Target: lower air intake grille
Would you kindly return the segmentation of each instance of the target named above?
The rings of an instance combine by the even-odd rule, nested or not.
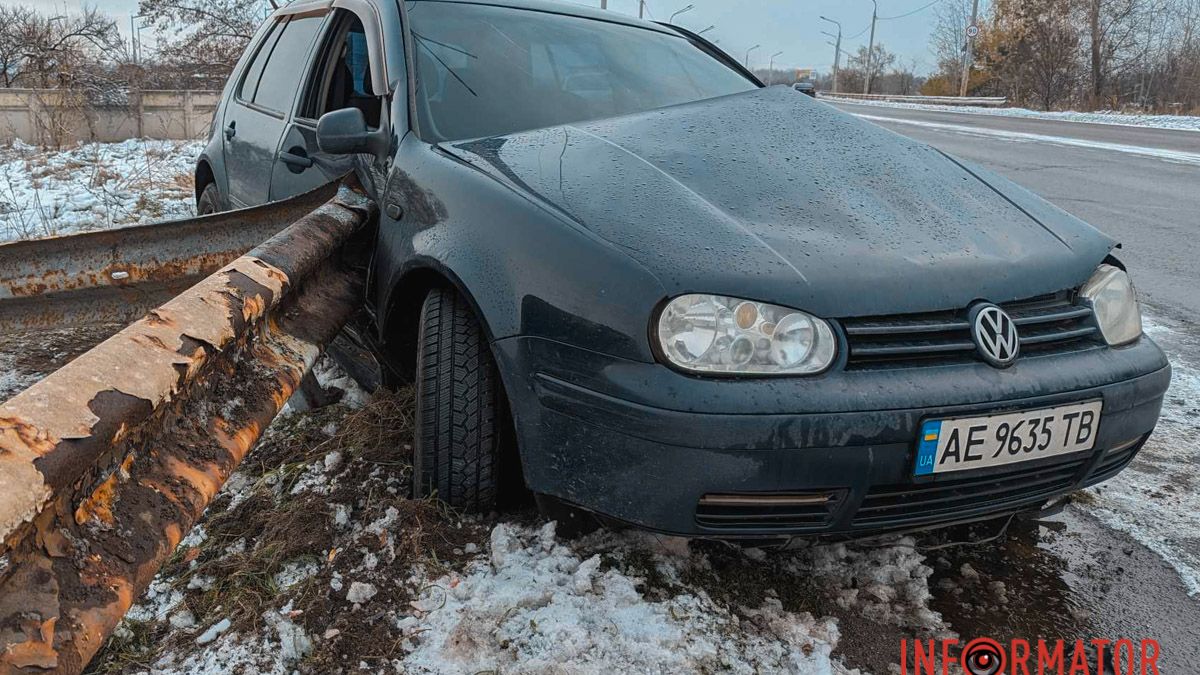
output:
[[[887,529],[919,525],[926,522],[947,520],[1032,504],[1069,488],[1075,483],[1087,457],[1073,456],[1038,468],[1019,468],[982,477],[941,480],[929,483],[872,487],[853,518],[852,525],[857,528]]]
[[[845,498],[845,490],[817,492],[785,493],[708,494],[701,498],[696,509],[696,522],[702,528],[714,530],[745,529],[768,529],[781,532],[796,532],[828,527]]]

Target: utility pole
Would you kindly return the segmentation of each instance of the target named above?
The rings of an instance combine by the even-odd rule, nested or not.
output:
[[[773,64],[775,58],[783,53],[783,51],[780,51],[770,56],[770,62],[768,72],[768,81],[767,86],[771,86],[773,83]]]
[[[973,65],[973,51],[976,37],[979,31],[977,22],[979,0],[973,0],[973,4],[971,20],[967,28],[967,35],[966,52],[964,56],[964,65],[960,87],[959,96],[963,97],[967,96],[968,90],[970,72]]]
[[[873,49],[877,16],[877,0],[872,0],[873,4],[873,10],[867,56],[864,88],[863,95],[869,95],[872,81],[872,67]]]
[[[825,21],[835,24],[837,27],[837,31],[835,49],[835,57],[832,74],[832,93],[836,94],[838,91],[838,79],[840,64],[840,48],[842,36],[842,28],[840,22],[828,18],[823,16],[818,17]],[[830,33],[822,31],[825,34],[834,37]]]
[[[607,6],[608,0],[600,0],[600,8],[603,10],[607,10]]]
[[[644,18],[645,4],[645,0],[639,0],[639,18]]]

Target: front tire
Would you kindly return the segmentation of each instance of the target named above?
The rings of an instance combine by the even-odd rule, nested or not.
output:
[[[220,204],[220,199],[218,189],[214,183],[210,183],[205,188],[197,201],[197,211],[198,215],[202,216],[214,214],[221,211]]]
[[[482,328],[466,300],[452,289],[435,289],[426,297],[420,313],[416,368],[416,425],[413,458],[413,493],[416,498],[435,497],[455,507],[472,512],[489,512],[496,505],[501,436],[500,423],[505,413],[502,388],[494,360]]]

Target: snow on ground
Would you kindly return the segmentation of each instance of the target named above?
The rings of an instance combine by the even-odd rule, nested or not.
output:
[[[410,500],[411,392],[375,395],[360,408],[355,391],[341,405],[279,417],[135,607],[94,665],[96,672],[201,675],[231,672],[292,673],[360,672],[439,674],[490,672],[721,672],[854,673],[842,645],[885,630],[888,655],[897,643],[890,635],[948,635],[942,616],[930,609],[930,567],[914,538],[898,537],[851,544],[809,544],[788,552],[744,549],[632,531],[600,531],[571,541],[528,509],[486,518],[460,516],[432,502]],[[324,383],[340,383],[345,375],[327,361],[318,370]]]
[[[1195,153],[1151,147],[1096,141],[1070,137],[995,129],[938,122],[871,115],[855,113],[857,117],[874,122],[915,126],[971,136],[990,138],[999,138],[1016,142],[1048,143],[1061,146],[1122,153],[1181,164],[1200,166],[1200,153]]]
[[[1085,508],[1094,513],[1108,526],[1127,533],[1160,556],[1178,572],[1192,596],[1200,594],[1200,481],[1195,470],[1200,464],[1200,363],[1191,340],[1179,335],[1176,328],[1164,322],[1147,320],[1145,326],[1147,334],[1159,341],[1170,357],[1173,368],[1172,384],[1165,398],[1161,418],[1154,433],[1131,465],[1115,477],[1089,490],[1096,498],[1093,503],[1085,502]]]
[[[144,140],[136,139],[117,143],[86,143],[61,151],[41,150],[20,142],[0,149],[0,241],[46,237],[82,231],[194,216],[193,169],[203,143]]]
[[[970,114],[1030,118],[1085,123],[1146,127],[1174,130],[1200,131],[1200,116],[1187,116],[1130,114],[1111,111],[1089,112],[1066,111],[1054,112],[1038,111],[1022,108],[999,108],[972,106],[956,106],[867,100],[863,100],[826,95],[821,95],[821,100],[851,104],[869,106]]]

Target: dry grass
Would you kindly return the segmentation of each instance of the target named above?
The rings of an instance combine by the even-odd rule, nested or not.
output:
[[[404,389],[397,393],[379,393],[360,411],[337,406],[277,420],[237,472],[249,485],[240,491],[242,502],[229,509],[233,494],[219,494],[202,522],[207,536],[201,545],[178,550],[160,574],[184,595],[183,603],[201,627],[229,617],[235,630],[249,635],[263,627],[263,615],[291,603],[294,620],[316,639],[334,629],[336,638],[315,640],[315,650],[301,666],[303,672],[328,673],[345,663],[374,662],[400,657],[402,636],[384,610],[405,607],[416,595],[403,584],[415,566],[437,575],[460,567],[473,557],[462,550],[470,542],[482,548],[490,528],[483,522],[466,519],[437,502],[410,500],[413,419],[412,392]],[[112,638],[89,672],[112,673],[154,662],[164,649],[191,650],[193,637],[160,623],[141,625]],[[307,490],[292,494],[293,488],[333,453],[341,455],[340,467],[330,473],[328,494]],[[368,612],[354,611],[345,594],[353,579],[374,584],[379,590]],[[279,588],[276,575],[299,562],[316,567],[316,574],[288,589]],[[397,525],[377,535],[362,529],[395,509]],[[349,527],[338,527],[335,515],[338,508],[349,510]],[[339,591],[333,581],[345,580]],[[379,562],[368,566],[368,557]]]

